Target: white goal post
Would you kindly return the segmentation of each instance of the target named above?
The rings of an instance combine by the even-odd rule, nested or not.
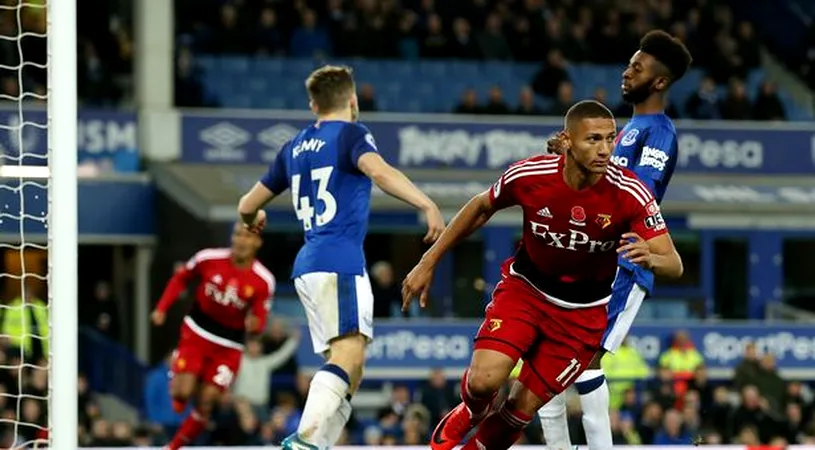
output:
[[[50,384],[48,416],[50,448],[62,450],[76,449],[78,445],[78,412],[77,403],[78,349],[77,248],[78,244],[77,157],[77,49],[76,0],[47,0],[48,93],[47,106],[48,128],[48,166],[50,170],[48,223],[48,293],[50,308]]]

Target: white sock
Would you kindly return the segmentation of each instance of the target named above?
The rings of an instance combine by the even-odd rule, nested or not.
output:
[[[583,372],[576,381],[575,385],[580,395],[580,399],[583,412],[582,421],[585,430],[588,447],[592,450],[607,450],[613,447],[612,437],[609,414],[609,391],[602,369],[594,369]]]
[[[306,402],[297,431],[298,438],[309,444],[318,446],[326,440],[330,420],[338,410],[344,399],[349,387],[349,377],[347,373],[337,366],[332,364],[327,364],[316,373],[311,382]]]
[[[569,433],[566,410],[566,402],[565,393],[561,393],[553,398],[540,409],[538,413],[543,430],[544,440],[549,450],[568,450],[572,449]]]
[[[329,448],[335,445],[339,439],[351,415],[352,407],[348,399],[349,398],[344,398],[338,409],[333,416],[329,419],[328,428],[326,432],[326,446]]]

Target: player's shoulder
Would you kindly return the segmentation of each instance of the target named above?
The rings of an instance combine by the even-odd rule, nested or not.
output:
[[[650,190],[638,177],[635,172],[623,166],[614,163],[610,163],[607,169],[605,178],[612,187],[613,185],[615,192],[624,197],[635,201],[639,204],[644,206],[653,200],[653,196]]]
[[[558,173],[562,156],[558,155],[542,154],[518,161],[510,165],[504,173],[503,178],[503,183],[506,184],[519,179],[530,177],[547,177],[552,175]]]
[[[200,250],[194,255],[193,259],[199,263],[223,260],[229,260],[231,257],[231,248],[206,248]]]
[[[252,273],[266,283],[269,289],[270,294],[275,291],[276,280],[274,276],[270,270],[264,265],[259,261],[255,260],[252,265]]]

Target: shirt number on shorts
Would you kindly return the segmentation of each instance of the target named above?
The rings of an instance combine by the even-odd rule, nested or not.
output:
[[[224,365],[219,365],[216,369],[216,373],[213,377],[212,381],[217,385],[223,387],[229,387],[232,383],[234,377],[233,373],[228,366]]]
[[[568,386],[572,380],[579,372],[581,368],[581,364],[578,360],[573,358],[564,370],[556,377],[556,381],[558,382],[563,386]]]
[[[315,208],[311,205],[309,195],[300,197],[300,190],[301,174],[293,175],[291,180],[292,200],[297,219],[303,223],[303,227],[305,231],[311,230],[313,225],[311,221],[316,220],[316,225],[319,227],[327,224],[335,218],[337,211],[337,203],[335,198],[327,189],[330,178],[334,168],[330,166],[311,169],[310,175],[312,182],[317,182],[316,200],[322,203],[324,207],[323,213],[317,214]]]

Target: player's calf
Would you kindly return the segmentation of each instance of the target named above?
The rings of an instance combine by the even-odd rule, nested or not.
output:
[[[172,401],[174,411],[178,413],[185,411],[189,402],[192,398],[195,392],[197,385],[197,379],[194,373],[180,373],[178,374],[174,374],[170,382],[170,394]]]
[[[478,450],[485,448],[492,450],[505,450],[510,448],[520,437],[526,427],[531,421],[535,413],[545,403],[540,398],[525,387],[519,382],[515,382],[508,398],[497,411],[491,414],[478,426],[478,430],[473,438],[465,446],[461,450]]]
[[[549,450],[564,450],[573,448],[570,440],[567,413],[565,394],[561,393],[553,398],[541,408],[537,411],[539,416],[543,432],[544,439]]]
[[[201,389],[193,411],[190,414],[184,421],[169,444],[167,449],[176,450],[193,442],[205,429],[209,419],[222,392],[222,388],[211,384],[205,384]]]

